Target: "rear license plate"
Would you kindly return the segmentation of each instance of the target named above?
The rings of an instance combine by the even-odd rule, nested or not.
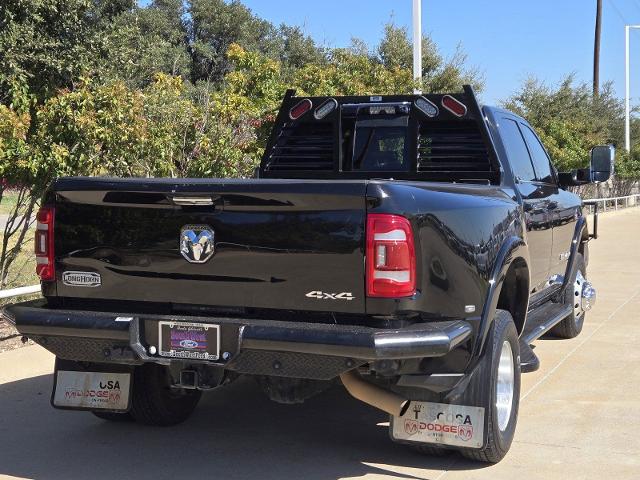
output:
[[[480,407],[413,401],[408,410],[402,417],[392,417],[391,424],[391,434],[394,439],[403,441],[475,448],[483,447],[484,415],[484,408]]]
[[[220,329],[218,325],[180,322],[163,321],[159,323],[159,355],[167,357],[200,360],[218,360],[219,356],[220,334]]]
[[[131,373],[92,372],[57,370],[56,375],[56,382],[54,387],[53,406],[61,408],[121,411],[127,411],[129,407],[129,401],[131,381]]]

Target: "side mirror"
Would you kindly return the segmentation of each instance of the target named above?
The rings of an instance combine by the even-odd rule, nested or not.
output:
[[[615,147],[612,145],[595,146],[591,151],[590,170],[590,181],[596,183],[605,182],[610,178],[614,171]]]
[[[584,185],[584,184],[605,182],[610,178],[614,171],[615,146],[611,145],[595,146],[591,151],[590,167],[564,172],[558,173],[559,185],[562,187]]]

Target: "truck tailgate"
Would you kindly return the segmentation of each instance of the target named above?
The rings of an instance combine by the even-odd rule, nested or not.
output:
[[[142,301],[225,307],[247,307],[355,313],[364,313],[364,242],[366,181],[248,180],[206,180],[70,178],[57,180],[55,187],[55,232],[56,288],[58,297]],[[181,241],[185,231],[191,230],[193,243],[198,243],[202,228],[213,232],[213,253],[204,263],[192,263],[193,255],[181,255]],[[99,286],[81,275],[72,272],[91,272],[99,275]],[[203,251],[199,261],[212,252]]]

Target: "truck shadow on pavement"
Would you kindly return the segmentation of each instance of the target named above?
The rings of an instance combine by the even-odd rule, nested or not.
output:
[[[279,405],[268,400],[251,379],[242,379],[223,389],[205,395],[194,415],[184,424],[169,428],[147,427],[133,423],[112,423],[101,420],[88,413],[54,410],[49,403],[52,381],[51,374],[0,385],[0,474],[34,479],[107,478],[139,478],[166,479],[208,477],[231,479],[332,479],[378,474],[408,479],[437,477],[442,470],[463,470],[481,468],[485,465],[467,461],[455,454],[440,458],[424,456],[389,440],[387,427],[380,424],[388,421],[386,415],[353,399],[340,387],[336,387],[301,405]]]

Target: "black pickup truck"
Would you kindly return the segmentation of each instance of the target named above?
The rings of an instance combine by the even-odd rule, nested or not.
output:
[[[59,408],[87,410],[104,419],[168,425],[184,421],[195,408],[202,392],[227,384],[242,375],[251,375],[274,401],[298,403],[339,381],[357,398],[391,414],[390,437],[432,455],[454,448],[472,459],[497,463],[509,450],[517,422],[521,372],[536,370],[539,363],[529,344],[548,331],[565,339],[578,335],[596,294],[587,277],[589,233],[582,201],[565,187],[608,180],[613,168],[613,146],[594,147],[589,168],[558,174],[537,136],[526,120],[502,109],[479,106],[470,86],[461,93],[387,96],[299,97],[287,92],[255,179],[163,179],[61,178],[47,191],[37,218],[35,249],[44,298],[7,307],[2,314],[22,333],[56,355],[52,405]]]

